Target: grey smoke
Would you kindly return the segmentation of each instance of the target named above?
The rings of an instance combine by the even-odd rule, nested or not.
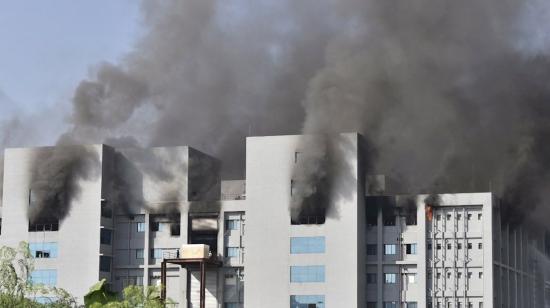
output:
[[[357,130],[364,135],[369,153],[365,169],[374,174],[386,174],[401,181],[401,192],[442,192],[492,190],[500,194],[512,209],[549,216],[542,205],[548,181],[546,151],[550,65],[548,61],[549,38],[539,35],[548,29],[547,3],[539,0],[436,1],[426,0],[411,2],[368,0],[274,1],[206,1],[143,1],[143,18],[147,31],[131,52],[118,64],[101,64],[78,86],[74,96],[70,130],[80,143],[95,143],[122,136],[133,136],[141,146],[188,144],[224,160],[223,175],[227,178],[241,178],[244,170],[244,136],[298,133],[329,135]],[[303,187],[310,190],[331,173],[326,167],[331,158],[322,149],[333,148],[327,143],[315,156],[320,160],[302,171],[313,182]]]
[[[101,171],[100,168],[99,155],[92,149],[82,145],[76,145],[68,136],[64,136],[59,141],[54,148],[48,148],[38,152],[37,156],[34,160],[34,164],[32,168],[32,178],[30,196],[30,204],[28,215],[30,223],[54,223],[62,220],[69,214],[73,201],[80,197],[81,191],[80,182],[84,180],[92,180],[98,177]]]

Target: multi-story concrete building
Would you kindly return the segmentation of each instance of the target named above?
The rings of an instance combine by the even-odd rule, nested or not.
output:
[[[32,171],[38,153],[54,149],[48,148],[6,149],[0,244],[12,246],[23,240],[29,242],[37,261],[33,281],[62,287],[81,299],[91,285],[104,277],[115,292],[129,285],[156,285],[160,283],[160,263],[163,258],[172,258],[179,247],[188,242],[209,244],[212,253],[223,261],[221,267],[209,267],[206,274],[206,307],[292,307],[368,307],[386,308],[401,307],[545,307],[549,302],[550,277],[546,256],[548,245],[544,236],[520,226],[511,227],[502,222],[498,197],[490,193],[439,194],[436,199],[423,195],[390,195],[382,189],[375,189],[363,172],[362,138],[357,134],[343,134],[335,138],[342,149],[338,159],[342,160],[338,189],[330,199],[330,209],[322,217],[314,213],[301,213],[300,219],[292,219],[289,209],[296,179],[294,169],[301,159],[308,159],[306,144],[316,141],[313,137],[293,136],[247,137],[246,162],[246,181],[220,181],[218,160],[189,147],[141,149],[116,149],[103,145],[85,146],[99,157],[94,176],[80,181],[80,193],[73,198],[69,214],[58,221],[29,222],[27,211],[33,206]],[[172,266],[168,267],[167,294],[180,307],[199,307],[199,268]]]

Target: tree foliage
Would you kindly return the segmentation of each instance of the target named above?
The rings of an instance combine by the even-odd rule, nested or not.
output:
[[[34,261],[28,243],[24,242],[20,242],[17,248],[6,246],[0,247],[0,307],[50,308],[65,308],[76,307],[76,299],[64,289],[37,284],[33,284],[31,279],[31,274],[34,269]],[[46,303],[40,303],[35,300],[38,297],[48,299]]]

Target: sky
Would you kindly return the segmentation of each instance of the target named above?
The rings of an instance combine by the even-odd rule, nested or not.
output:
[[[48,1],[20,0],[0,0],[0,121],[16,113],[40,120],[46,117],[51,121],[55,121],[59,125],[47,125],[50,130],[61,129],[63,119],[69,108],[64,108],[69,102],[79,81],[87,77],[89,70],[102,61],[118,62],[132,48],[133,44],[140,36],[142,29],[140,10],[140,1],[130,0],[105,0],[83,1],[64,0]],[[39,142],[51,143],[55,140],[40,140]],[[56,133],[48,134],[55,138]]]

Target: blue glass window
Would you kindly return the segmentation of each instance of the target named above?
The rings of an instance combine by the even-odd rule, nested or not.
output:
[[[142,249],[136,249],[136,259],[143,259],[144,257],[144,250]]]
[[[55,242],[42,242],[40,243],[29,243],[29,248],[33,257],[38,258],[56,258],[58,255],[58,244]]]
[[[227,251],[226,256],[229,257],[238,257],[239,255],[239,247],[227,247]]]
[[[290,308],[308,308],[312,307],[319,308],[324,308],[325,306],[325,299],[324,295],[291,295],[290,298]]]
[[[156,259],[162,259],[163,257],[163,250],[159,248],[154,248],[156,249],[151,249],[151,258]]]
[[[397,303],[395,302],[384,302],[383,305],[384,308],[397,308]]]
[[[238,303],[225,303],[224,306],[224,308],[237,308],[239,307]]]
[[[290,250],[291,254],[296,254],[317,253],[325,253],[325,237],[291,237],[290,242]]]
[[[240,221],[235,219],[229,219],[231,220],[226,220],[226,230],[238,230],[240,226]]]
[[[385,273],[384,276],[384,283],[387,284],[394,284],[396,283],[397,275],[398,274],[392,273]]]
[[[139,222],[135,225],[137,226],[137,232],[145,232],[145,223],[143,222]]]
[[[57,271],[55,270],[36,270],[31,273],[31,280],[33,284],[42,284],[48,286],[55,286],[57,282]]]
[[[291,266],[290,270],[291,282],[301,283],[306,282],[325,282],[325,267],[322,265],[316,265],[314,266]]]
[[[394,244],[385,244],[384,247],[384,254],[387,255],[395,255],[396,253],[396,245]]]

